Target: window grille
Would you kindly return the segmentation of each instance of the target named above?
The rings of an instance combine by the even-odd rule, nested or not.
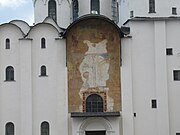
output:
[[[93,95],[88,96],[86,100],[86,112],[103,112],[103,101],[102,97],[96,94],[91,94]]]
[[[49,135],[49,123],[47,122],[42,122],[41,125],[41,135]]]
[[[12,122],[8,122],[5,127],[5,134],[8,135],[14,135],[14,124]]]
[[[46,66],[42,65],[44,66],[41,66],[41,76],[47,76],[46,71]]]
[[[13,81],[14,79],[14,68],[12,66],[8,66],[6,69],[6,81]]]

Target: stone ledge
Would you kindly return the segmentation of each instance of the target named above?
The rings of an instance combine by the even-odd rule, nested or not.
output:
[[[85,117],[120,117],[120,112],[71,112],[71,116],[72,118]]]

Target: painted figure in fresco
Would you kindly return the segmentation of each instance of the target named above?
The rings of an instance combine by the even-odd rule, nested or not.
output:
[[[80,90],[81,92],[84,91],[88,90],[90,88],[102,88],[106,87],[106,82],[109,78],[109,72],[108,74],[109,66],[109,58],[106,47],[107,47],[107,40],[105,39],[98,43],[93,43],[87,40],[84,40],[84,45],[85,43],[88,47],[88,51],[85,54],[84,58],[79,68],[83,82],[83,84]]]

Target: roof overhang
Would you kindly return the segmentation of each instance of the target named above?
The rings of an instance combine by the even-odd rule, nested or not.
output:
[[[99,19],[107,22],[113,25],[117,30],[120,36],[120,37],[124,37],[125,33],[123,33],[121,29],[118,25],[108,18],[102,15],[92,14],[87,14],[89,15],[85,15],[81,17],[80,17],[68,26],[64,34],[63,33],[64,37],[65,38],[66,38],[68,34],[69,31],[76,25],[81,22],[86,20],[86,21],[90,19]]]
[[[130,19],[129,19],[122,25],[125,25],[131,21],[163,21],[176,20],[180,20],[180,17],[172,16],[168,17],[134,17]]]

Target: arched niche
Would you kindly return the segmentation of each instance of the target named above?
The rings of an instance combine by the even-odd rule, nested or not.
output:
[[[85,131],[106,131],[106,135],[115,135],[115,131],[113,129],[111,124],[107,119],[103,118],[87,118],[89,119],[85,119],[79,127],[79,131],[76,132],[80,133],[77,135],[85,135]]]

